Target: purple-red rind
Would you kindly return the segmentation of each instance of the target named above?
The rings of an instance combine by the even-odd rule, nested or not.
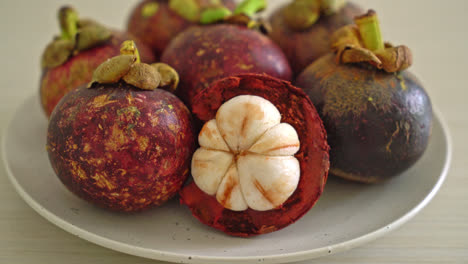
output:
[[[258,32],[239,25],[219,24],[200,27],[196,26],[189,28],[177,36],[166,49],[161,57],[161,61],[170,65],[178,72],[181,77],[177,95],[191,107],[195,96],[208,87],[215,81],[222,78],[245,73],[264,73],[277,78],[290,81],[292,77],[292,72],[286,57],[278,46],[267,37]]]
[[[205,224],[234,236],[246,237],[268,233],[281,229],[293,223],[303,216],[315,203],[322,193],[327,179],[329,166],[328,145],[326,139],[326,134],[322,122],[309,98],[299,89],[293,86],[288,82],[265,75],[255,74],[243,74],[238,76],[221,79],[195,97],[193,107],[193,113],[204,122],[214,118],[218,108],[226,101],[238,95],[255,95],[267,99],[277,107],[282,116],[282,121],[290,124],[296,129],[301,145],[300,149],[295,156],[300,163],[301,175],[297,189],[288,200],[277,209],[262,212],[249,209],[239,212],[226,209],[217,202],[216,198],[205,193],[198,188],[194,182],[184,187],[180,192],[180,201],[189,207],[195,217]]]
[[[185,29],[196,24],[185,19],[169,8],[168,1],[166,0],[144,0],[139,3],[132,11],[129,17],[127,25],[127,29],[152,49],[158,59],[172,39]],[[147,17],[143,16],[143,7],[150,3],[157,3],[158,7],[156,12]],[[233,0],[223,0],[224,4],[231,10],[236,6]]]
[[[92,89],[80,88],[68,93],[59,103],[52,114],[49,123],[47,139],[47,149],[52,167],[63,184],[76,195],[94,204],[114,211],[127,212],[139,211],[160,205],[175,195],[181,187],[189,174],[190,158],[194,151],[195,139],[191,114],[185,105],[173,94],[159,89],[152,91],[139,90],[122,82],[108,85],[94,84]]]
[[[383,181],[398,175],[412,166],[415,162],[421,158],[428,145],[432,129],[432,121],[433,115],[431,101],[419,80],[408,71],[389,73],[366,64],[338,64],[334,54],[330,53],[320,58],[304,70],[297,78],[295,85],[302,88],[314,104],[323,121],[328,134],[328,140],[330,147],[331,174],[347,179],[367,183],[373,183]]]
[[[299,31],[291,29],[286,23],[282,14],[284,7],[279,8],[270,16],[269,20],[271,24],[272,31],[269,35],[275,43],[277,43],[283,51],[288,59],[295,76],[299,75],[307,66],[320,57],[331,51],[331,37],[334,32],[343,26],[354,23],[354,17],[363,14],[365,11],[358,6],[352,3],[348,3],[336,13],[332,15],[326,15],[322,14],[318,20],[311,26],[305,30]]]

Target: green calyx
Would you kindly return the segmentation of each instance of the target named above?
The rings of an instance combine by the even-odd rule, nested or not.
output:
[[[210,24],[218,22],[218,21],[222,21],[226,18],[232,15],[232,13],[228,8],[224,7],[216,7],[212,8],[208,8],[204,10],[201,14],[200,19],[200,23],[203,24]]]
[[[185,19],[192,22],[198,22],[198,21],[200,17],[201,8],[197,1],[195,0],[170,0],[169,3],[169,8]]]
[[[284,8],[283,13],[283,17],[286,23],[291,29],[299,31],[304,30],[315,24],[322,14],[327,15],[332,15],[338,11],[346,4],[347,0],[295,0]]]
[[[149,2],[145,4],[144,4],[141,10],[141,14],[144,18],[148,18],[152,16],[157,12],[159,8],[159,4],[156,2]]]
[[[222,21],[225,23],[232,24],[244,25],[250,28],[256,23],[251,17],[256,13],[266,8],[266,0],[245,0],[238,5],[234,12],[232,12],[227,8],[221,4],[214,4],[211,6],[207,6],[202,12],[200,18],[200,24],[209,24],[216,23]]]
[[[295,30],[302,30],[307,28],[311,26],[319,19],[320,15],[320,2],[316,0],[296,0],[284,8],[283,12],[283,16],[286,23],[289,27]]]
[[[108,84],[122,81],[134,87],[144,90],[154,90],[161,87],[169,89],[171,91],[175,91],[179,81],[179,77],[176,71],[166,64],[160,63],[151,65],[141,62],[139,52],[134,42],[135,41],[128,40],[122,43],[120,51],[120,55],[114,57],[104,62],[96,68],[93,74],[93,78],[87,88],[93,88],[94,83]]]
[[[61,33],[59,37],[54,39],[46,48],[43,54],[41,64],[42,68],[53,68],[61,65],[67,61],[72,56],[81,51],[92,48],[105,42],[112,37],[112,32],[108,29],[92,20],[84,19],[79,19],[78,14],[72,7],[66,6],[59,9],[58,14],[58,18],[61,30]]]
[[[256,13],[266,8],[266,0],[245,0],[238,5],[234,12],[234,13],[224,6],[220,0],[208,0],[204,2],[199,0],[169,0],[169,8],[185,19],[194,23],[207,24],[216,23],[220,21],[228,21],[231,17],[244,15],[250,17]]]
[[[244,14],[250,17],[254,15],[258,12],[263,10],[267,7],[267,3],[266,0],[245,0],[239,4],[234,11],[234,15],[240,14]]]

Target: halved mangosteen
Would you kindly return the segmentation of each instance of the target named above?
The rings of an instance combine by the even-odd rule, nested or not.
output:
[[[195,217],[205,224],[234,236],[248,237],[276,231],[293,223],[305,214],[315,203],[321,195],[326,182],[329,166],[328,146],[325,131],[322,122],[309,98],[299,89],[287,82],[266,75],[252,74],[245,74],[221,79],[194,98],[193,113],[201,120],[206,122],[199,136],[200,147],[192,158],[192,174],[195,179],[180,191],[181,202],[189,207]]]

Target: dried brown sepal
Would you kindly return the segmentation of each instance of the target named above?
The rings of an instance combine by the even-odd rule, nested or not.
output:
[[[74,44],[72,40],[62,39],[58,38],[51,42],[46,48],[43,54],[41,62],[41,66],[44,68],[53,68],[59,66],[67,61],[72,54],[74,49]]]
[[[409,68],[412,64],[412,54],[410,49],[404,45],[395,47],[388,43],[384,43],[384,48],[373,51],[366,48],[360,33],[359,28],[355,25],[348,25],[339,29],[332,35],[331,42],[331,48],[335,53],[337,62],[342,63],[354,63],[365,62],[385,71],[391,73],[401,71]]]
[[[102,83],[115,83],[119,81],[123,76],[127,74],[135,63],[137,59],[135,55],[130,55],[124,54],[126,55],[120,55],[109,59],[97,67],[93,74],[93,78],[90,84],[95,82]]]
[[[252,25],[252,24],[256,22],[250,17],[244,14],[236,14],[226,18],[224,21],[224,23],[237,25],[246,26]]]
[[[92,19],[84,18],[83,19],[79,19],[77,23],[78,27],[78,28],[82,28],[90,26],[93,26],[99,24],[99,23]]]
[[[288,26],[294,30],[302,30],[306,29],[315,23],[319,19],[320,15],[320,1],[312,0],[297,0],[286,6],[283,12],[283,16],[285,21]]]
[[[244,26],[250,29],[256,30],[262,33],[263,34],[268,35],[272,30],[271,26],[269,22],[261,18],[257,20],[253,19],[247,15],[242,13],[238,14],[235,14],[224,19],[223,23]]]
[[[85,50],[94,47],[107,41],[112,37],[112,32],[104,26],[97,24],[99,23],[93,23],[95,24],[90,24],[82,28],[80,28],[76,36],[76,50],[79,51]]]
[[[167,90],[171,92],[175,92],[179,83],[179,76],[177,72],[171,67],[168,65],[164,63],[155,63],[150,65],[159,73],[160,77],[160,82],[159,87],[164,88]]]
[[[390,72],[395,72],[404,70],[408,68],[412,65],[412,54],[409,48],[403,45],[395,47],[389,47],[383,50],[376,51],[375,54],[382,62],[382,67],[385,71]]]
[[[272,31],[272,28],[271,23],[270,23],[262,18],[259,18],[256,22],[256,23],[249,25],[251,29],[257,30],[259,32],[265,35],[269,35]]]
[[[143,63],[135,63],[130,69],[127,74],[122,77],[123,81],[140,89],[147,90],[154,90],[160,85],[161,77],[158,71],[153,67],[147,64]]]
[[[337,54],[336,59],[337,57],[338,62],[351,63],[357,63],[366,62],[380,69],[382,68],[382,62],[374,53],[367,49],[350,45],[348,45],[338,51]]]
[[[345,46],[361,46],[362,41],[360,37],[359,30],[356,25],[352,24],[353,25],[348,25],[344,26],[337,30],[332,34],[331,41],[331,47],[334,52],[336,52],[341,48]]]

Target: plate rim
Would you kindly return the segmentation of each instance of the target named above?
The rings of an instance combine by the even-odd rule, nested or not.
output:
[[[8,163],[6,154],[6,139],[9,137],[8,132],[13,122],[15,117],[27,99],[31,99],[31,95],[25,100],[23,100],[21,105],[17,107],[9,119],[2,132],[1,149],[2,161],[9,180],[15,190],[26,203],[41,216],[62,229],[80,238],[92,243],[109,249],[136,256],[163,261],[187,263],[218,263],[227,261],[237,263],[255,263],[259,262],[270,263],[278,263],[300,261],[346,251],[365,244],[382,236],[398,228],[411,219],[425,207],[437,194],[446,178],[451,166],[453,151],[453,144],[449,128],[440,110],[433,105],[432,107],[433,115],[440,124],[447,151],[446,152],[442,170],[436,182],[424,198],[405,214],[387,225],[361,236],[349,240],[324,247],[317,248],[296,252],[262,256],[244,256],[229,257],[207,256],[188,254],[181,254],[142,247],[134,246],[97,235],[84,229],[78,227],[62,219],[42,206],[39,202],[35,201],[23,188],[16,179]]]

